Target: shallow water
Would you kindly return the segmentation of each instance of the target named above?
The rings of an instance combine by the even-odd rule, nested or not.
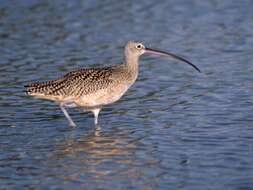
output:
[[[222,0],[202,1],[198,0],[166,1],[126,1],[122,2],[114,0],[98,1],[16,1],[0,1],[0,125],[0,189],[188,189],[253,189],[253,98],[252,94],[253,68],[252,60],[253,34],[253,2],[249,0],[240,1]],[[187,65],[154,57],[142,57],[140,64],[140,74],[136,83],[119,102],[104,108],[100,116],[100,126],[94,127],[92,114],[71,108],[70,112],[78,126],[75,130],[69,127],[58,106],[51,102],[27,97],[22,86],[30,81],[53,79],[79,67],[102,66],[118,63],[122,60],[123,45],[130,39],[140,40],[151,47],[170,51],[184,56],[200,67],[203,72],[199,74]]]

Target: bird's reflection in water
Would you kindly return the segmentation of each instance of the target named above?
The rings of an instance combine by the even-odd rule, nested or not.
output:
[[[58,177],[62,176],[65,180],[67,175],[68,180],[77,180],[86,177],[94,179],[99,179],[102,177],[117,175],[120,173],[124,176],[134,177],[135,178],[138,176],[143,175],[140,171],[133,169],[129,170],[136,160],[134,158],[136,153],[136,149],[138,146],[142,146],[141,139],[143,139],[139,137],[134,140],[133,141],[133,137],[129,137],[134,132],[128,129],[124,130],[120,130],[116,128],[114,128],[109,131],[102,131],[100,126],[98,124],[95,128],[95,130],[78,138],[72,134],[63,141],[58,142],[55,146],[55,150],[49,155],[48,160],[43,164],[51,165],[53,167],[57,167],[54,165],[56,162],[60,169],[57,173]],[[58,164],[61,163],[61,166]]]
[[[162,150],[167,147],[167,141],[159,145],[156,138],[154,138],[150,132],[151,126],[147,125],[142,128],[131,127],[121,123],[121,125],[111,128],[104,126],[101,127],[98,125],[92,130],[75,129],[68,132],[68,136],[57,141],[54,146],[54,149],[44,162],[45,168],[50,168],[42,174],[54,179],[56,178],[65,183],[77,183],[85,189],[105,189],[111,189],[111,186],[119,187],[114,189],[124,189],[126,186],[130,189],[137,184],[144,189],[156,189],[164,178],[171,178],[169,167],[165,167],[165,163],[171,162],[171,167],[175,169],[184,169],[185,165],[181,166],[177,161],[182,156],[167,154]],[[179,180],[179,184],[184,184],[185,178]],[[168,130],[167,127],[163,129]]]

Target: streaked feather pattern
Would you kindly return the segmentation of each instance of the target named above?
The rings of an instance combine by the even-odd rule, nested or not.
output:
[[[106,68],[97,68],[85,69],[81,69],[74,71],[68,73],[62,77],[58,78],[59,79],[43,82],[36,82],[26,85],[26,90],[27,94],[33,95],[40,94],[56,96],[77,96],[86,95],[97,91],[106,87],[113,82],[112,77],[113,67],[108,67]]]

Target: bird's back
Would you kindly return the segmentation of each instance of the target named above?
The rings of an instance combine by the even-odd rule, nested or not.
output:
[[[43,82],[36,82],[26,85],[26,90],[27,94],[34,96],[41,96],[39,97],[45,96],[45,98],[50,97],[60,97],[77,96],[81,96],[89,94],[94,92],[98,90],[106,88],[113,82],[112,77],[113,67],[108,67],[106,68],[101,68],[81,69],[68,73],[62,77],[58,78],[59,79]]]
[[[136,79],[136,73],[130,71],[126,68],[125,64],[118,64],[110,67],[98,68],[85,68],[70,72],[63,76],[55,80],[48,81],[44,82],[36,82],[26,85],[26,90],[27,94],[41,98],[57,101],[66,101],[81,98],[83,99],[77,101],[84,101],[79,104],[85,104],[85,105],[89,102],[111,103],[115,101],[122,96],[129,87]],[[116,93],[117,97],[114,97]]]

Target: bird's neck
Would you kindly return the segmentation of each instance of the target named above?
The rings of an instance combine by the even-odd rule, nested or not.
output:
[[[124,65],[123,63],[125,70],[126,68],[125,73],[127,76],[128,80],[132,83],[137,79],[138,75],[139,66],[138,61],[139,61],[139,57],[131,57],[125,56],[124,61]]]
[[[139,56],[128,56],[126,55],[124,59],[124,62],[128,70],[132,72],[138,72],[139,62],[138,64],[139,60]]]

